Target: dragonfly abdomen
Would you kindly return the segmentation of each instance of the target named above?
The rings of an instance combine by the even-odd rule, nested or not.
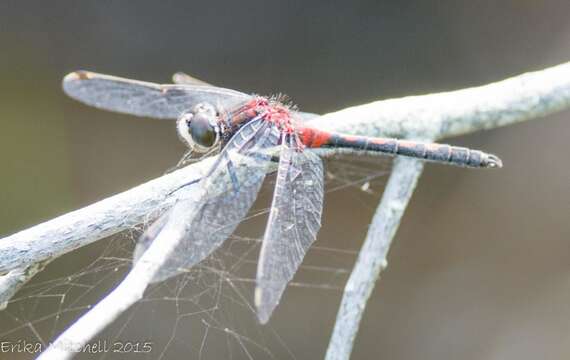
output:
[[[361,136],[352,136],[343,134],[326,132],[310,128],[302,129],[300,137],[305,146],[313,148],[325,148],[329,147],[340,148],[348,148],[365,151],[375,152],[379,152],[391,155],[396,155],[416,158],[441,163],[464,167],[482,168],[501,167],[502,163],[500,159],[494,155],[477,150],[443,144],[404,140],[389,138],[377,138]]]

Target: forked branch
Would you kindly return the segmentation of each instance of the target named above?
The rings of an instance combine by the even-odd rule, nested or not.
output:
[[[374,102],[328,114],[313,120],[312,124],[325,129],[372,136],[385,136],[431,140],[493,128],[544,116],[570,107],[570,62],[558,66],[479,87],[450,92]],[[0,281],[0,298],[25,282],[30,273],[22,270],[40,262],[48,261],[74,249],[140,224],[151,214],[171,206],[178,198],[190,196],[199,189],[193,185],[176,192],[181,185],[198,180],[211,163],[211,158],[200,162],[89,206],[12,235],[0,240],[0,272],[9,272],[10,281]],[[382,268],[388,249],[423,166],[412,160],[398,160],[354,270],[347,285],[328,353],[327,359],[345,359],[349,357],[366,301]],[[152,266],[144,268],[145,261],[133,271],[109,298],[102,301],[61,335],[59,339],[73,339],[73,346],[78,346],[86,342],[111,322],[141,296],[153,271]],[[42,358],[60,358],[74,354],[53,349],[43,353]],[[168,253],[158,250],[148,255],[154,264]],[[85,324],[91,324],[91,330],[87,332]],[[117,296],[130,293],[134,296]],[[100,317],[95,314],[107,314]]]

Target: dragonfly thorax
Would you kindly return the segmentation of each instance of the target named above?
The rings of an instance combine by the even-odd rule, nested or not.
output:
[[[281,100],[286,99],[284,96],[269,98],[257,96],[246,104],[244,108],[244,113],[248,115],[251,118],[258,116],[261,116],[264,120],[272,123],[278,127],[281,130],[287,133],[293,133],[294,131],[291,114],[289,106],[282,103]]]
[[[217,145],[220,139],[221,131],[218,120],[219,114],[215,107],[208,103],[199,103],[190,111],[185,112],[177,119],[177,131],[182,141],[191,149],[198,152],[205,152]]]

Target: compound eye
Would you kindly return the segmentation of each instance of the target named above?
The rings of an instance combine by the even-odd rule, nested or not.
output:
[[[177,121],[177,131],[180,137],[186,144],[190,148],[198,152],[204,152],[216,145],[220,137],[219,117],[215,107],[208,103],[200,103],[190,111],[183,113]]]
[[[189,133],[194,143],[204,148],[211,148],[216,144],[218,135],[215,126],[211,123],[207,117],[201,116],[198,112],[187,124]]]

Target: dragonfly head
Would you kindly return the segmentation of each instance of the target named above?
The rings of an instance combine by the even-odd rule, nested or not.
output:
[[[180,137],[184,143],[193,150],[199,152],[205,152],[217,145],[220,139],[221,131],[218,120],[219,114],[215,107],[211,104],[207,103],[199,103],[190,111],[185,112],[177,119],[177,130]]]

